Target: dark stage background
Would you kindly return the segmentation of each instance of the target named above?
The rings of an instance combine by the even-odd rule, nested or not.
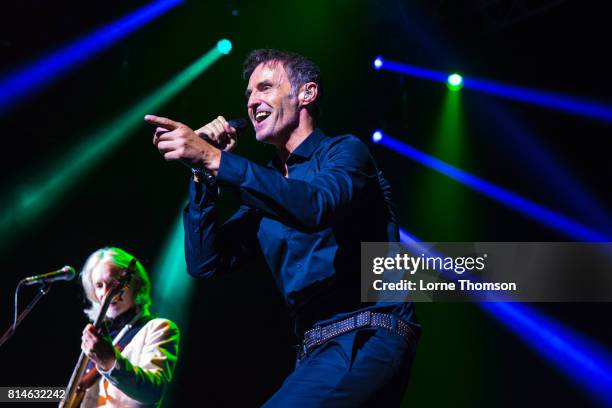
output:
[[[568,241],[572,240],[369,141],[376,127],[428,153],[447,91],[445,85],[372,69],[372,61],[377,54],[396,61],[612,103],[609,46],[612,30],[603,2],[563,1],[361,1],[255,2],[251,1],[186,1],[22,102],[1,113],[0,211],[10,211],[11,192],[47,175],[45,166],[179,72],[224,37],[231,39],[235,48],[155,113],[199,127],[221,114],[227,117],[246,117],[241,62],[253,48],[271,47],[299,51],[319,64],[324,75],[323,111],[320,126],[327,134],[354,133],[367,143],[393,186],[403,228],[425,241]],[[134,253],[151,269],[161,253],[185,200],[189,171],[178,163],[165,163],[151,144],[152,129],[144,123],[95,167],[81,171],[79,182],[31,226],[17,221],[1,241],[0,326],[10,324],[13,291],[19,278],[56,269],[68,263],[80,269],[88,255],[97,248],[114,244]],[[192,280],[193,294],[173,293],[188,313],[182,328],[181,356],[169,400],[171,406],[258,406],[278,388],[292,367],[294,337],[289,316],[265,266],[260,259],[230,275],[207,282]],[[502,324],[472,304],[417,304],[424,329],[404,407],[596,406],[579,387],[535,353]],[[609,143],[611,124],[485,95],[462,90],[463,154],[452,163],[604,232],[607,225],[594,225],[588,212],[578,214],[562,194],[551,193],[552,178],[533,167],[539,161],[509,129],[519,124],[529,131],[521,136],[539,143],[609,211],[611,200]],[[83,301],[77,283],[57,284],[1,350],[0,386],[65,386],[79,351]],[[6,73],[146,3],[132,0],[53,1],[21,0],[3,2],[3,23],[0,27],[0,74]],[[536,304],[535,308],[610,349],[612,339],[609,304]],[[256,143],[251,129],[242,138],[237,153],[264,164],[274,151]],[[445,196],[423,194],[426,179],[467,199],[463,206],[447,207]],[[238,203],[230,197],[223,202],[223,215],[228,216]],[[23,289],[21,306],[34,294]]]

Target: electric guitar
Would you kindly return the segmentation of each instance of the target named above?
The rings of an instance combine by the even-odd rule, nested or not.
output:
[[[83,373],[89,362],[89,357],[82,351],[68,383],[64,397],[58,406],[61,408],[79,408],[87,389],[93,385],[99,377],[99,373],[94,368],[83,377]],[[121,292],[131,281],[136,263],[136,258],[133,258],[128,266],[122,273],[119,279],[110,290],[106,294],[100,310],[93,326],[97,329],[101,328],[104,318],[113,298]]]

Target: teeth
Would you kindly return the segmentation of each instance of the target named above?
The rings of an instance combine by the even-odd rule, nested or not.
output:
[[[255,118],[257,121],[261,121],[263,120],[270,115],[270,112],[262,111],[260,111],[256,113]]]

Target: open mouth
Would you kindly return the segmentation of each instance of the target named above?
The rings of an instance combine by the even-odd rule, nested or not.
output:
[[[263,122],[266,119],[271,115],[271,112],[265,111],[257,111],[254,117],[256,122],[259,123]]]

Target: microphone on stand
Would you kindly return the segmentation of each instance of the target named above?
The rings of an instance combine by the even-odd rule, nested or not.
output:
[[[19,284],[27,286],[36,284],[41,283],[50,283],[63,280],[69,281],[75,278],[76,274],[75,269],[70,266],[65,266],[58,270],[44,274],[23,278]]]

